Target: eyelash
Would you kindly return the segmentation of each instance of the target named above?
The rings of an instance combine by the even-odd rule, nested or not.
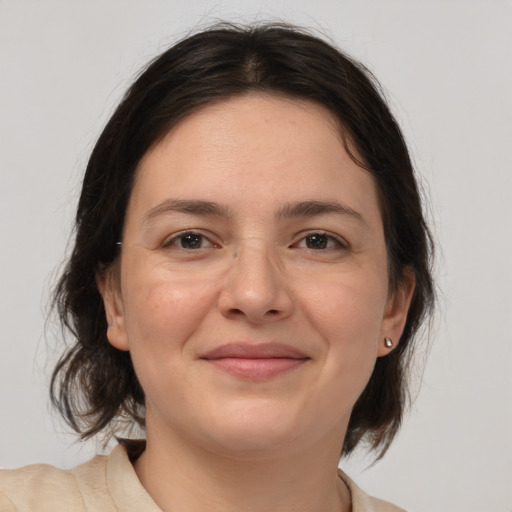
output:
[[[315,251],[332,250],[344,250],[349,248],[347,242],[339,237],[328,233],[324,231],[312,231],[302,234],[298,241],[289,246],[293,248],[308,249]],[[197,237],[201,246],[206,240],[210,247],[217,248],[221,246],[215,243],[207,236],[199,232],[191,230],[188,231],[180,232],[166,239],[161,245],[162,248],[167,248],[176,247],[185,251],[194,251],[207,248],[207,247],[187,248],[182,246],[180,248],[178,245],[181,239],[182,244],[186,237]],[[316,237],[322,241],[327,245],[320,247],[309,247],[305,246],[301,247],[301,243],[305,242],[307,244],[307,239],[311,240]],[[331,245],[334,241],[334,246]]]
[[[191,237],[194,236],[201,239],[201,242],[207,241],[213,247],[220,247],[219,245],[213,242],[205,235],[196,231],[190,230],[188,231],[180,232],[164,240],[164,241],[161,245],[162,248],[169,248],[175,246],[182,250],[189,251],[203,249],[206,247],[200,247],[196,249],[187,248],[183,247],[178,247],[177,244],[180,240],[183,241],[187,236]]]
[[[338,236],[333,235],[328,233],[324,231],[311,231],[305,234],[301,234],[301,238],[295,243],[292,246],[298,247],[301,242],[305,241],[314,237],[321,237],[325,239],[327,244],[334,241],[335,247],[323,247],[319,248],[305,247],[300,248],[309,249],[314,251],[325,250],[333,250],[340,249],[338,250],[348,249],[349,247],[348,243],[344,240]]]

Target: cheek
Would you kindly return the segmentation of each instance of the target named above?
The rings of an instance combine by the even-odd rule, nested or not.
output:
[[[328,343],[341,342],[345,344],[360,344],[371,339],[376,339],[379,335],[383,319],[387,292],[387,285],[385,281],[377,277],[369,279],[365,276],[355,275],[342,276],[332,275],[330,279],[325,279],[318,285],[313,287],[305,283],[301,290],[297,292],[301,297],[300,301],[310,321],[323,336]]]
[[[123,291],[125,308],[124,313],[128,338],[133,357],[142,348],[147,354],[153,352],[160,356],[184,347],[188,339],[200,324],[202,319],[211,308],[215,298],[214,283],[205,280],[189,279],[182,276],[172,276],[163,268],[146,269],[142,266],[130,266],[137,269],[128,274],[124,281]]]
[[[303,288],[301,304],[305,315],[309,323],[322,339],[324,350],[326,372],[335,388],[340,389],[340,384],[345,388],[352,387],[356,390],[364,387],[374,367],[378,351],[387,292],[387,283],[381,278],[375,275],[367,279],[360,274],[334,276],[322,282],[321,286]]]
[[[215,296],[212,284],[204,281],[181,279],[170,279],[168,273],[156,271],[147,271],[141,266],[138,271],[134,270],[125,280],[124,292],[126,297],[124,314],[129,348],[135,371],[146,396],[146,405],[152,404],[159,410],[159,405],[177,402],[187,388],[193,389],[195,384],[191,379],[190,369],[193,365],[193,343],[187,343],[194,336],[204,317],[212,307]]]
[[[322,293],[313,294],[305,307],[305,313],[314,330],[321,335],[325,352],[322,355],[322,370],[320,379],[315,383],[316,394],[314,417],[323,418],[335,425],[340,420],[347,421],[355,403],[363,391],[373,371],[377,356],[384,301],[378,289],[373,294],[356,286],[350,286],[347,282],[331,281],[330,285],[324,285]]]

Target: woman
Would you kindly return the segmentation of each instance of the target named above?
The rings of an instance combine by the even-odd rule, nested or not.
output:
[[[52,399],[66,419],[84,439],[99,434],[118,436],[137,425],[145,430],[145,442],[122,439],[114,451],[67,472],[46,466],[31,466],[2,474],[0,510],[119,510],[178,511],[213,510],[350,512],[401,510],[365,494],[337,468],[339,459],[363,442],[382,456],[398,431],[406,399],[407,367],[417,329],[433,307],[434,294],[430,267],[432,246],[408,152],[400,131],[369,73],[330,45],[293,27],[272,25],[244,27],[222,25],[191,36],[160,55],[137,79],[102,132],[89,161],[78,206],[75,247],[55,295],[62,321],[76,337],[76,344],[63,356],[52,377]]]

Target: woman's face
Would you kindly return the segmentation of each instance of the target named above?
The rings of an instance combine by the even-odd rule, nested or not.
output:
[[[128,207],[119,269],[100,284],[107,311],[109,341],[117,348],[130,351],[136,373],[145,392],[148,434],[186,440],[213,450],[240,454],[281,450],[298,450],[323,444],[340,448],[352,407],[368,381],[377,358],[388,353],[382,338],[400,339],[413,285],[409,282],[392,295],[389,291],[385,239],[374,178],[351,160],[345,150],[335,120],[323,107],[304,101],[253,94],[210,105],[179,122],[141,161]]]

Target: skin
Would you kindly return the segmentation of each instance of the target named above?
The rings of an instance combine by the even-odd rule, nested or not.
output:
[[[389,291],[385,239],[374,177],[356,165],[346,153],[336,122],[325,108],[305,101],[266,95],[252,94],[212,104],[184,119],[145,155],[140,165],[127,211],[120,262],[99,279],[107,315],[109,340],[117,349],[130,351],[137,375],[146,394],[147,450],[134,465],[142,483],[162,510],[183,511],[209,510],[236,511],[319,511],[350,510],[350,494],[335,473],[351,410],[370,377],[376,358],[389,354],[383,337],[399,341],[415,283],[405,278],[395,292]],[[277,342],[298,351],[303,358],[289,370],[270,376],[227,372],[204,355],[229,343],[252,346]]]

